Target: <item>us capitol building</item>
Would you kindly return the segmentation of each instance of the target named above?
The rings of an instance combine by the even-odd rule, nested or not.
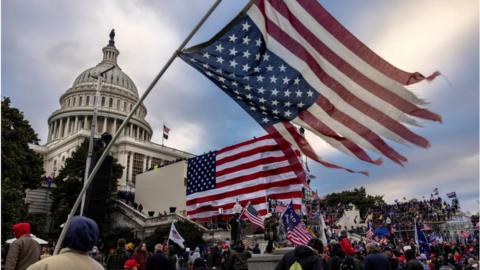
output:
[[[99,64],[80,73],[73,83],[59,99],[60,108],[52,113],[48,120],[48,136],[46,145],[31,147],[43,156],[45,175],[55,177],[63,166],[67,158],[81,145],[84,140],[89,138],[97,86],[97,80],[89,76],[98,74],[114,65],[114,68],[103,74],[103,84],[101,88],[98,106],[96,138],[105,132],[113,135],[117,130],[139,99],[139,95],[136,86],[130,77],[122,71],[117,62],[119,51],[115,46],[114,37],[114,32],[112,31],[108,45],[102,49],[103,53],[103,58]],[[145,119],[147,112],[146,107],[142,104],[124,129],[122,134],[111,149],[111,154],[124,168],[123,174],[118,183],[120,188],[135,186],[136,175],[155,165],[160,166],[169,161],[192,157],[192,154],[151,142],[152,130],[150,125]]]

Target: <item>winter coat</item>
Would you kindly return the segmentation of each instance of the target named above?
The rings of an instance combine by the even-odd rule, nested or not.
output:
[[[30,236],[30,225],[27,223],[18,223],[13,226],[13,230],[15,235],[17,239],[12,243],[9,249],[6,259],[5,266],[4,270],[23,270],[38,261],[41,253],[39,244],[34,240]]]
[[[424,269],[422,264],[416,259],[412,259],[407,262],[406,270],[422,270]]]
[[[350,255],[350,256],[354,255],[356,251],[355,250],[351,244],[348,238],[346,237],[339,241],[339,243],[342,249],[345,253],[346,255]]]
[[[27,270],[60,270],[81,269],[104,270],[103,266],[94,259],[88,255],[88,253],[98,241],[99,231],[97,224],[92,219],[80,216],[73,217],[70,225],[68,228],[63,241],[63,248],[60,254],[42,260],[30,266]]]
[[[74,270],[78,269],[91,270],[104,270],[103,266],[85,252],[82,252],[68,248],[63,248],[59,255],[49,257],[42,260],[34,264],[27,268],[27,270]]]
[[[391,267],[390,263],[388,259],[385,255],[378,253],[374,253],[367,255],[364,260],[364,270],[397,270],[395,269],[391,269]]]
[[[146,265],[147,260],[149,256],[149,254],[145,251],[139,250],[133,254],[132,258],[136,260],[139,265],[138,268],[138,270],[144,270]]]
[[[307,246],[297,246],[294,250],[289,252],[285,254],[279,263],[274,270],[288,270],[292,264],[298,261],[302,267],[303,270],[323,270],[323,264],[321,259],[313,250],[313,249]]]
[[[145,269],[148,270],[167,270],[168,268],[168,264],[169,262],[167,256],[162,252],[157,252],[153,254],[148,258],[147,263]]]
[[[248,268],[247,260],[251,257],[251,254],[247,251],[245,250],[241,252],[233,250],[232,250],[231,254],[229,258],[225,269],[228,270],[247,270]]]
[[[121,270],[125,269],[123,267],[125,262],[129,257],[129,256],[124,247],[118,247],[115,252],[108,257],[106,262],[107,266],[107,270]]]

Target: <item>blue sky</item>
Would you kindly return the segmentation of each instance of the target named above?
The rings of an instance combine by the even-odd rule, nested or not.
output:
[[[410,160],[404,168],[385,159],[383,166],[374,166],[351,158],[331,148],[317,138],[313,140],[317,150],[323,158],[350,168],[370,171],[370,177],[328,169],[310,161],[310,168],[317,177],[311,186],[323,194],[365,185],[369,193],[384,195],[386,200],[392,203],[394,199],[429,196],[433,188],[438,187],[443,198],[447,192],[456,191],[464,210],[478,211],[479,169],[479,70],[478,1],[423,0],[387,1],[376,0],[350,1],[320,1],[340,22],[377,53],[401,69],[429,74],[438,69],[444,75],[429,83],[424,82],[408,87],[417,95],[428,100],[430,109],[443,117],[443,124],[421,121],[423,127],[412,129],[429,139],[432,146],[428,149],[392,145]],[[2,0],[2,55],[1,78],[2,96],[10,96],[14,105],[22,110],[44,143],[47,135],[47,117],[59,107],[58,99],[71,85],[78,74],[101,61],[101,48],[107,44],[109,29],[116,28],[116,46],[120,50],[119,65],[134,81],[141,94],[172,53],[211,4],[211,0],[188,1],[184,0],[154,1],[113,0],[105,1],[52,1]],[[178,58],[145,101],[148,111],[147,118],[154,130],[154,141],[159,142],[163,122],[172,129],[167,145],[198,154],[233,144],[264,134],[264,130],[237,105],[205,78]],[[188,45],[194,45],[208,39],[233,18],[247,1],[224,1]]]

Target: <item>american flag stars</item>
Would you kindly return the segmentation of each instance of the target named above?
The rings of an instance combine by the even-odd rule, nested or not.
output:
[[[299,112],[312,104],[316,100],[317,95],[306,82],[299,73],[274,54],[267,50],[262,36],[257,28],[253,27],[249,18],[244,18],[241,23],[232,28],[216,41],[197,51],[181,55],[186,59],[218,85],[262,125],[270,125],[283,120],[291,120],[297,116]]]

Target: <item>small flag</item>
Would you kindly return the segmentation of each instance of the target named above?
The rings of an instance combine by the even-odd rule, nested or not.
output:
[[[263,218],[258,215],[258,213],[251,203],[250,200],[245,207],[243,213],[241,217],[246,219],[250,221],[251,223],[256,225],[261,228],[264,229],[264,222]]]
[[[292,204],[290,204],[287,209],[282,216],[283,225],[287,231],[287,239],[295,245],[305,245],[309,242],[312,237],[306,228],[299,215],[295,211]]]
[[[439,193],[438,187],[437,189],[436,187],[433,191],[434,196],[435,195],[438,195]]]
[[[168,139],[169,135],[170,128],[166,127],[168,126],[163,125],[163,137],[164,139]]]
[[[169,236],[169,240],[170,240],[179,245],[182,249],[184,248],[184,244],[183,244],[185,240],[183,238],[176,229],[176,228],[173,222],[171,225],[171,227]]]
[[[428,256],[430,253],[430,248],[427,240],[424,233],[421,230],[416,220],[415,221],[415,229],[414,233],[415,241],[416,244],[419,248],[420,253],[426,254]]]
[[[374,232],[370,221],[368,224],[368,229],[366,234],[366,238],[370,239],[374,236]]]
[[[451,192],[446,194],[448,198],[456,198],[457,196],[456,197],[456,192]]]

